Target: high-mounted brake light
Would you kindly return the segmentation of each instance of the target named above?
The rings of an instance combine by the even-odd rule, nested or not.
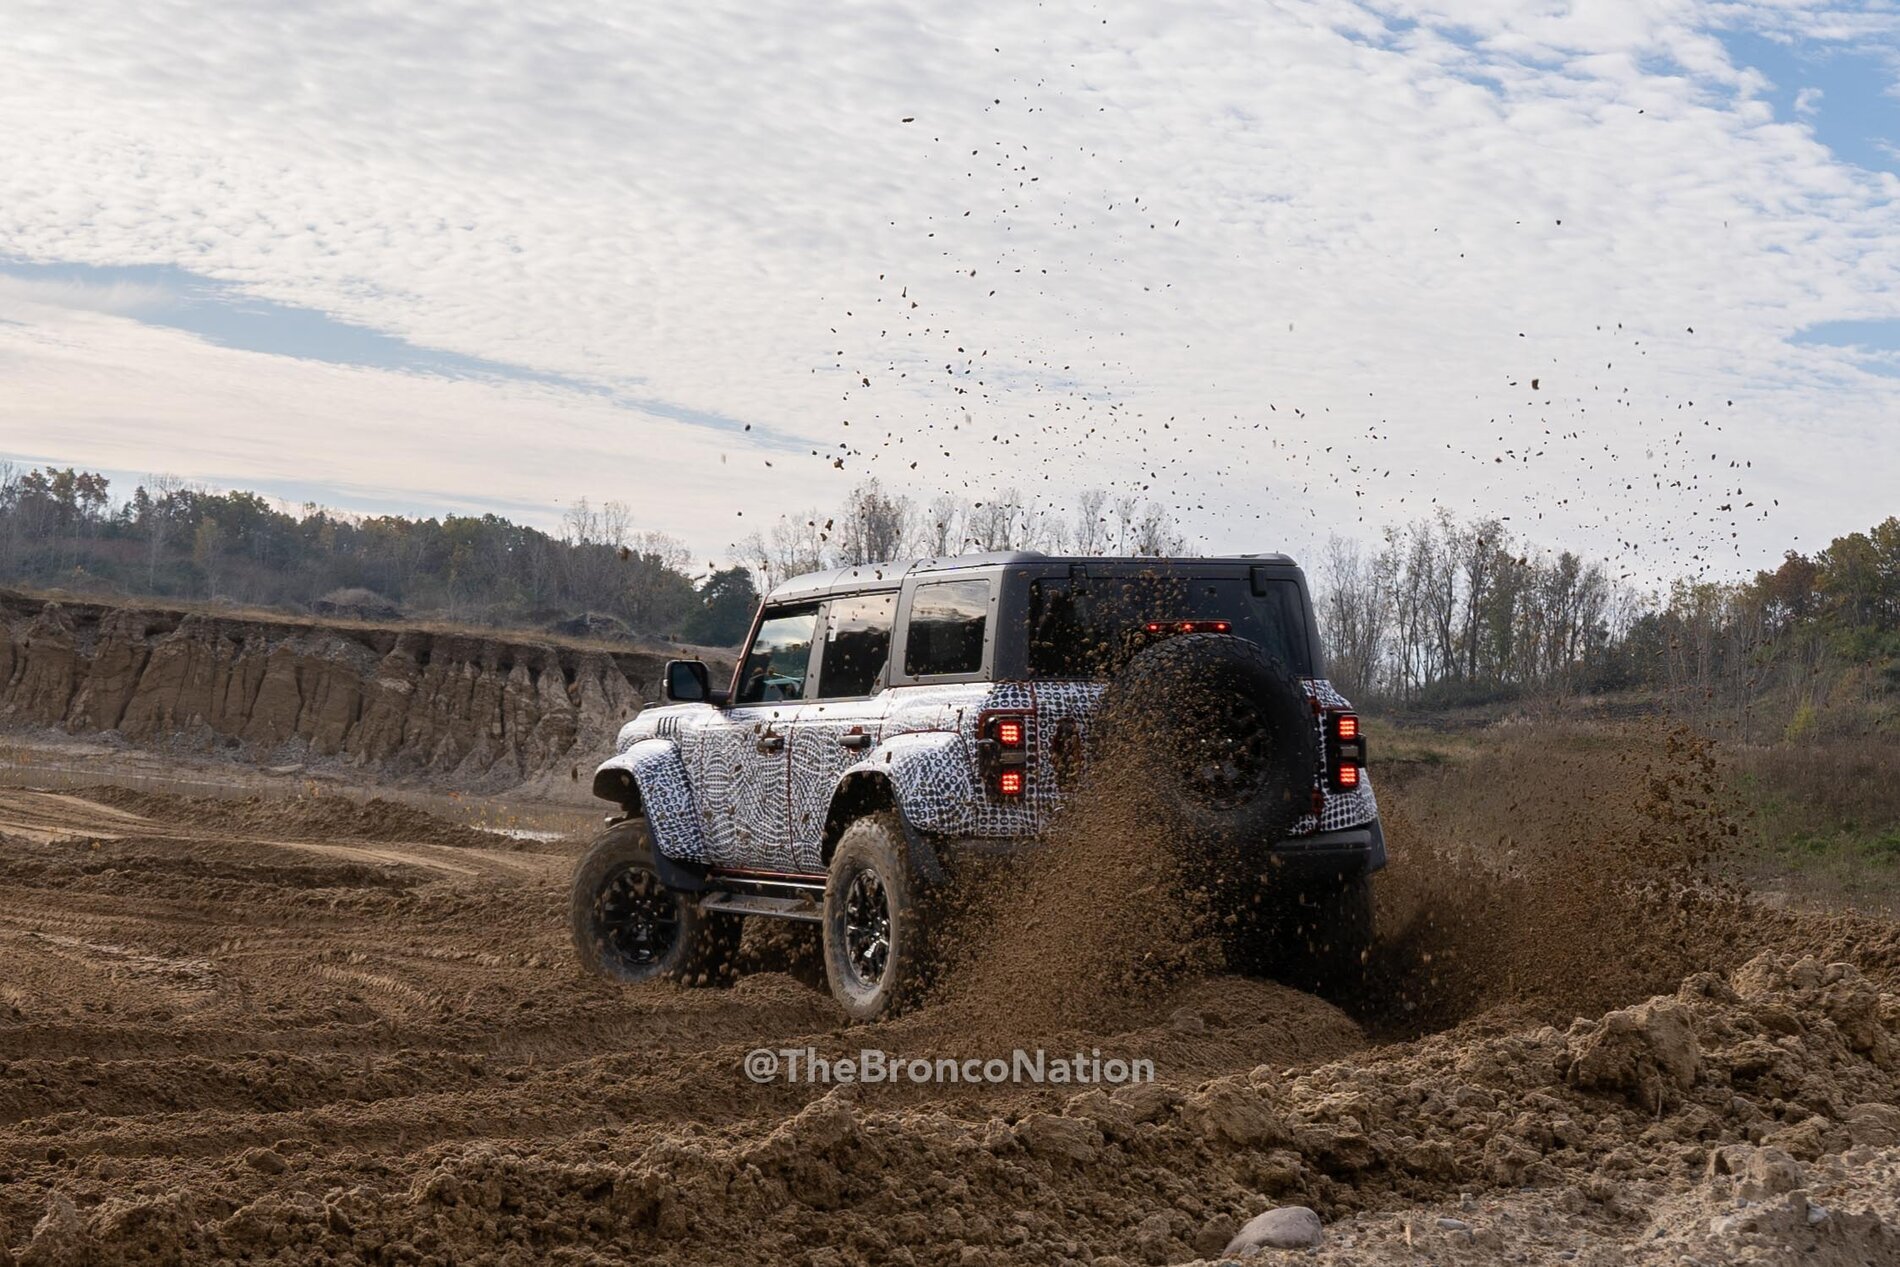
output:
[[[1024,787],[1024,776],[1022,770],[1017,768],[1009,768],[1001,771],[997,778],[997,790],[1002,796],[1011,797],[1022,795]]]
[[[1176,620],[1174,621],[1152,621],[1144,623],[1144,632],[1151,634],[1227,633],[1231,631],[1231,622],[1224,620]]]

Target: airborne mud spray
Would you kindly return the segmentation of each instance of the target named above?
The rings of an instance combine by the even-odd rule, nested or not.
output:
[[[1815,939],[1846,951],[1841,922],[1822,916],[1769,910],[1710,866],[1741,837],[1742,813],[1727,790],[1716,745],[1683,725],[1594,730],[1544,743],[1535,729],[1463,764],[1415,770],[1395,764],[1379,785],[1393,865],[1376,879],[1379,931],[1362,980],[1335,991],[1337,1003],[1375,1039],[1417,1036],[1484,1015],[1492,1022],[1562,1023],[1668,990],[1694,971],[1729,971],[1763,948],[1797,948]],[[1219,932],[1232,907],[1196,864],[1205,843],[1167,813],[1161,771],[1132,743],[1111,752],[1044,848],[990,871],[975,898],[959,906],[933,1006],[958,1017],[958,1025],[999,1040],[1142,1023],[1185,982],[1226,971]],[[1890,938],[1860,939],[1853,947],[1874,971],[1896,966]]]

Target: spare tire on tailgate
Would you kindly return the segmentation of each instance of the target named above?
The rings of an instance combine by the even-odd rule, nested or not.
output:
[[[1320,760],[1318,729],[1310,701],[1296,675],[1254,643],[1230,635],[1193,633],[1168,638],[1137,653],[1107,688],[1093,730],[1094,746],[1111,778],[1137,777],[1142,795],[1155,798],[1156,817],[1204,844],[1268,845],[1285,838],[1300,817],[1311,812],[1312,791]]]

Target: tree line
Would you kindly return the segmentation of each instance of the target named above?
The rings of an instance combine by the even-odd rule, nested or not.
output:
[[[289,509],[253,492],[209,490],[170,476],[150,476],[116,500],[107,476],[72,468],[25,469],[0,461],[0,582],[89,593],[213,601],[341,615],[430,615],[460,622],[664,636],[711,645],[732,645],[743,637],[762,589],[804,572],[912,557],[1013,549],[1156,555],[1181,554],[1188,546],[1164,507],[1137,499],[1085,491],[1065,513],[1009,490],[977,501],[942,497],[921,508],[872,479],[855,487],[836,510],[781,517],[771,528],[731,547],[727,564],[700,568],[680,540],[638,523],[625,503],[580,501],[564,511],[558,530],[547,532],[490,515],[431,518],[341,513],[311,504]]]
[[[1522,693],[1563,694],[1627,684],[1631,671],[1621,647],[1639,605],[1634,595],[1611,581],[1604,566],[1567,551],[1548,556],[1515,536],[1496,518],[1463,524],[1445,513],[1385,532],[1377,549],[1335,536],[1329,543],[1320,568],[1320,615],[1326,632],[1329,672],[1350,695],[1406,704],[1469,702]]]
[[[756,597],[746,568],[735,566],[693,579],[686,547],[664,533],[639,528],[625,504],[579,502],[565,512],[558,532],[549,533],[493,515],[428,518],[347,515],[312,505],[289,511],[252,492],[207,490],[167,476],[150,477],[116,502],[103,475],[71,469],[25,470],[0,462],[0,581],[90,593],[151,596],[354,615],[428,614],[459,621],[514,626],[570,626],[570,632],[663,634],[720,645],[740,638]]]
[[[151,476],[117,500],[106,476],[73,468],[28,470],[0,461],[0,582],[102,594],[214,601],[348,615],[425,615],[472,623],[670,637],[717,646],[741,640],[762,590],[801,572],[906,558],[1018,549],[1082,555],[1182,556],[1191,548],[1165,506],[1087,489],[1060,506],[1008,491],[977,499],[941,497],[922,505],[871,480],[854,487],[834,511],[790,515],[731,547],[727,564],[699,567],[680,541],[637,522],[626,504],[576,502],[551,533],[491,515],[430,518],[349,515],[311,505],[289,510],[253,492],[208,490],[171,477]],[[1535,547],[1495,519],[1462,522],[1446,513],[1387,531],[1372,546],[1335,537],[1311,571],[1333,679],[1365,703],[1420,707],[1645,688],[1735,718],[1747,729],[1813,725],[1820,715],[1864,729],[1891,723],[1900,694],[1900,521],[1893,518],[1735,583],[1680,580],[1658,593],[1638,593],[1614,580],[1603,562]]]
[[[1810,556],[1789,550],[1780,566],[1735,583],[1678,580],[1657,593],[1640,593],[1612,579],[1605,565],[1566,551],[1549,553],[1517,538],[1497,519],[1465,523],[1445,513],[1387,532],[1373,549],[1338,537],[1330,542],[1314,578],[1331,675],[1353,698],[1391,705],[1428,707],[1526,697],[1555,697],[1639,688],[1666,696],[1692,711],[1728,716],[1753,739],[1814,725],[1821,715],[1857,731],[1888,726],[1900,717],[1900,522],[1891,517],[1869,531],[1842,536]]]
[[[875,477],[853,488],[838,511],[782,516],[768,531],[755,532],[732,548],[766,588],[790,576],[836,567],[850,567],[896,559],[946,557],[978,552],[1037,550],[1050,554],[1166,557],[1187,554],[1190,545],[1164,505],[1130,495],[1113,496],[1103,489],[1082,489],[1068,506],[1043,502],[1011,488],[977,500],[942,495],[923,505],[886,489]]]

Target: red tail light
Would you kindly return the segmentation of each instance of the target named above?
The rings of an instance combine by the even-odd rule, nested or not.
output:
[[[985,713],[979,720],[979,762],[984,778],[1000,797],[1017,798],[1025,794],[1029,754],[1029,713],[1018,711]]]
[[[1366,745],[1356,713],[1344,711],[1328,711],[1326,729],[1326,763],[1331,775],[1331,785],[1335,790],[1345,792],[1357,790],[1363,782],[1362,771],[1366,761]]]

